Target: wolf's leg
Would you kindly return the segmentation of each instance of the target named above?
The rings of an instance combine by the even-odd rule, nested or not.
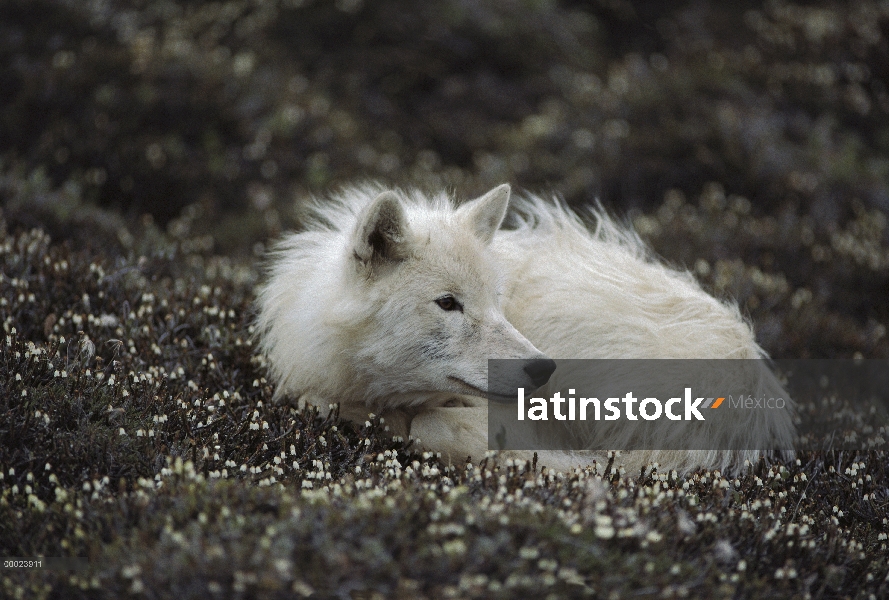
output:
[[[483,406],[442,406],[427,409],[417,414],[413,419],[410,430],[411,436],[419,440],[423,447],[442,454],[442,459],[448,462],[458,464],[470,457],[477,463],[484,458],[487,451],[487,408]]]
[[[488,450],[488,425],[489,411],[486,398],[465,396],[451,399],[440,406],[425,409],[414,416],[410,431],[413,437],[419,439],[421,446],[430,450],[441,453],[443,461],[453,464],[462,464],[469,456],[476,464],[486,457]],[[495,459],[498,463],[510,459],[521,461],[532,461],[536,452],[538,456],[537,465],[553,470],[567,472],[574,468],[589,466],[597,455],[590,452],[515,450],[498,450]],[[529,429],[512,431],[525,441],[520,444],[532,449],[536,446],[536,431]],[[496,405],[493,410],[514,410],[510,405]]]
[[[489,408],[488,401],[484,398],[473,396],[448,396],[442,398],[441,402],[431,406],[427,405],[415,415],[411,423],[410,435],[419,440],[422,446],[431,450],[442,453],[442,458],[454,462],[463,462],[469,455],[476,462],[484,458],[489,449],[489,417],[499,418],[496,414],[492,415],[490,411],[514,410],[511,406],[495,404]],[[521,440],[519,446],[535,447],[534,431],[530,429],[513,429],[511,433]],[[506,457],[524,455],[533,456],[533,452],[527,453],[507,451],[499,453]]]

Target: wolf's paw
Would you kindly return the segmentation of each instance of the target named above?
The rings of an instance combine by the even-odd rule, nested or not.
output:
[[[463,462],[467,456],[483,457],[487,449],[487,410],[482,407],[473,406],[467,407],[447,407],[441,406],[423,411],[416,415],[411,423],[411,436],[421,439],[423,447],[436,452],[441,452],[444,459],[450,462]]]

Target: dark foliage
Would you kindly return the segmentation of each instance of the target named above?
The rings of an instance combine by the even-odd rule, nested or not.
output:
[[[739,301],[766,349],[779,357],[889,357],[889,228],[889,89],[889,10],[881,3],[719,3],[483,1],[405,2],[232,0],[228,2],[8,0],[0,9],[0,321],[0,556],[86,556],[87,571],[0,571],[0,596],[13,598],[180,597],[593,597],[886,597],[889,593],[889,481],[885,426],[838,403],[837,424],[860,435],[859,451],[840,450],[830,439],[813,439],[787,464],[754,463],[739,473],[624,472],[619,456],[581,473],[551,475],[540,465],[493,465],[483,456],[452,467],[390,435],[379,417],[355,424],[276,402],[251,338],[252,303],[265,243],[297,221],[299,199],[365,177],[474,195],[504,181],[542,191],[552,189],[579,207],[599,196],[670,261],[691,269],[712,293]]]

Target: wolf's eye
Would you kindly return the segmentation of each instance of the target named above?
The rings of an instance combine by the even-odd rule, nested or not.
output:
[[[462,312],[463,307],[452,295],[447,295],[440,298],[435,301],[440,308],[445,311],[451,311],[458,310]]]

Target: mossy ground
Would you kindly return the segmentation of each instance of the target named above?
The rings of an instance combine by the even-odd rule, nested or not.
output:
[[[889,592],[889,432],[864,414],[837,411],[843,428],[860,432],[861,449],[849,451],[816,439],[788,464],[753,464],[737,473],[624,472],[618,458],[582,473],[554,475],[533,464],[494,467],[482,456],[452,467],[389,435],[379,418],[354,425],[275,403],[251,335],[252,303],[265,244],[298,221],[300,199],[356,179],[374,178],[401,185],[450,186],[466,197],[501,182],[561,193],[576,206],[600,197],[670,261],[692,270],[712,293],[738,300],[765,348],[777,357],[889,357],[889,183],[889,37],[889,13],[882,3],[732,4],[485,2],[123,2],[12,1],[0,8],[0,124],[0,273],[0,556],[88,556],[87,572],[0,571],[0,595],[14,598],[171,597],[673,597],[885,597]]]

